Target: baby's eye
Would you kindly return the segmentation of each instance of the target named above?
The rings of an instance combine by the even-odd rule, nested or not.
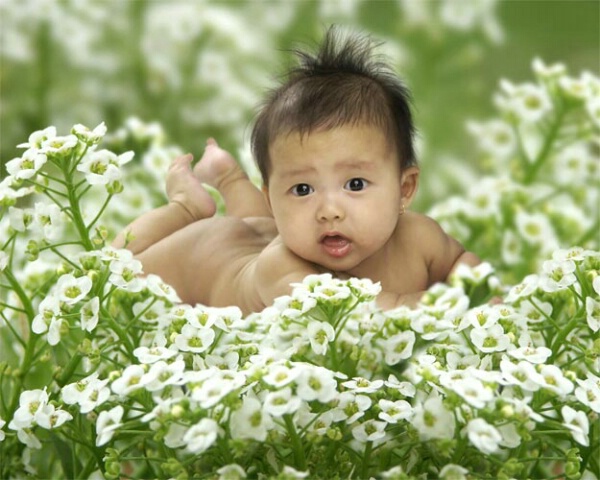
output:
[[[294,195],[299,196],[304,196],[308,195],[313,192],[313,189],[310,185],[302,183],[294,186],[293,186],[291,190]]]
[[[365,179],[359,178],[354,178],[350,180],[345,184],[344,188],[353,191],[360,191],[366,188],[366,187],[368,183]]]

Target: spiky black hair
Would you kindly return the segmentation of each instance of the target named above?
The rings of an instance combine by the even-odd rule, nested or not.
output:
[[[283,83],[269,93],[256,119],[251,138],[253,154],[266,186],[270,169],[269,146],[278,135],[296,132],[305,135],[315,130],[335,128],[343,125],[364,123],[382,128],[396,149],[401,168],[416,164],[413,140],[415,133],[410,106],[410,93],[388,63],[374,52],[377,45],[370,36],[358,34],[345,34],[334,26],[328,29],[320,46],[315,54],[302,50],[293,50],[300,63],[288,71]]]

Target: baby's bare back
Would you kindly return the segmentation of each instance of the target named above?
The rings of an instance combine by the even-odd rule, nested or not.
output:
[[[174,233],[164,240],[154,245],[138,256],[143,263],[145,272],[157,274],[174,287],[183,302],[193,304],[200,303],[216,307],[238,305],[244,312],[259,311],[264,307],[256,290],[256,283],[253,278],[257,258],[260,253],[277,235],[275,224],[272,218],[262,217],[240,219],[236,217],[220,217],[216,216],[198,221]]]

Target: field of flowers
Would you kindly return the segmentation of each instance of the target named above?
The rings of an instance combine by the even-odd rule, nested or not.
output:
[[[369,20],[358,21],[364,2],[297,2],[292,9],[279,2],[241,2],[235,10],[214,2],[137,2],[99,2],[28,1],[2,3],[0,13],[13,19],[3,35],[3,59],[12,55],[3,79],[19,73],[18,59],[35,54],[39,68],[50,74],[57,65],[44,65],[41,45],[60,45],[56,63],[94,71],[87,80],[105,85],[101,91],[74,72],[73,83],[59,90],[23,82],[22,91],[36,92],[30,102],[2,93],[4,112],[40,108],[28,121],[4,126],[2,157],[0,200],[0,478],[199,478],[512,479],[600,479],[600,77],[590,69],[572,72],[568,64],[531,58],[525,80],[501,80],[487,95],[492,108],[486,118],[450,117],[460,119],[472,157],[467,165],[438,153],[446,144],[425,145],[438,128],[426,105],[423,114],[423,177],[435,177],[423,186],[424,209],[486,262],[474,269],[459,269],[449,285],[433,285],[416,309],[377,310],[374,301],[380,287],[366,279],[337,280],[326,275],[310,277],[262,312],[244,317],[238,309],[182,304],[174,290],[155,276],[140,277],[141,265],[129,252],[109,247],[117,231],[137,215],[164,202],[164,175],[172,157],[189,149],[204,128],[231,143],[253,180],[259,181],[242,140],[248,114],[256,103],[270,53],[243,66],[262,44],[276,45],[285,31],[299,31],[298,18],[345,19],[367,29]],[[473,45],[500,43],[507,34],[495,15],[495,1],[449,2],[392,2],[421,41],[420,51],[403,47],[395,40],[385,49],[411,72],[411,56],[461,46],[464,58],[482,58]],[[118,49],[127,26],[121,18],[139,18],[132,24],[142,56],[126,56]],[[128,65],[144,82],[119,87],[118,69],[134,58],[145,59]],[[246,26],[244,16],[258,11],[265,22],[260,28]],[[193,66],[186,64],[189,53],[205,48],[212,55],[201,55]],[[148,121],[150,104],[161,111],[160,121]],[[230,97],[213,96],[223,82]],[[77,49],[67,39],[78,33]],[[26,35],[33,23],[39,36]]]

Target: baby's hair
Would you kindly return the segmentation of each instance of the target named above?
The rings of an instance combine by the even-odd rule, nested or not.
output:
[[[296,132],[303,136],[317,130],[325,130],[346,125],[366,124],[382,128],[389,137],[398,154],[398,160],[402,168],[416,164],[413,142],[414,129],[410,107],[410,93],[388,64],[373,52],[376,46],[369,36],[356,34],[342,35],[336,27],[329,27],[318,50],[315,54],[300,50],[294,51],[299,60],[299,65],[289,70],[282,84],[270,92],[257,117],[251,136],[253,154],[265,185],[267,185],[270,167],[269,147],[278,135]]]

